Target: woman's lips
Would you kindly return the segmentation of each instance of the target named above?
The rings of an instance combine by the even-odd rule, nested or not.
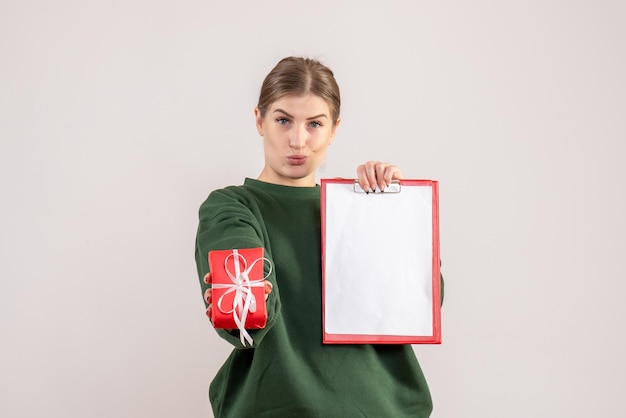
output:
[[[295,155],[287,157],[288,163],[291,165],[301,165],[305,164],[307,157],[303,155]]]

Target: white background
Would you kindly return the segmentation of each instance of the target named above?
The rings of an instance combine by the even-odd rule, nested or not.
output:
[[[406,177],[440,180],[441,252],[446,283],[442,346],[415,347],[432,389],[436,418],[535,417],[625,417],[623,401],[626,305],[623,260],[626,247],[625,195],[626,116],[626,3],[617,0],[467,1],[173,1],[137,0],[79,1],[5,0],[0,3],[0,280],[0,417],[209,417],[208,383],[230,350],[206,321],[193,258],[197,208],[211,190],[257,176],[262,166],[261,140],[255,130],[252,112],[263,77],[282,56],[296,54],[320,58],[333,69],[343,91],[342,124],[321,176],[353,177],[356,165],[369,159],[387,160],[401,166]]]

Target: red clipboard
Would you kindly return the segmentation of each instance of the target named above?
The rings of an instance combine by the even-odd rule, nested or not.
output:
[[[433,180],[403,180],[394,182],[384,190],[366,193],[352,179],[321,179],[321,188],[323,343],[331,344],[441,344],[439,228],[438,207],[438,182]]]

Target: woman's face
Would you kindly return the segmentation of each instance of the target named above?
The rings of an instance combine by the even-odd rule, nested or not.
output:
[[[256,124],[259,134],[264,137],[265,166],[258,180],[282,185],[308,187],[315,185],[315,174],[317,169],[324,160],[327,148],[333,141],[340,120],[334,125],[329,105],[323,98],[310,94],[303,96],[287,96],[274,102],[266,111],[265,117],[261,117],[259,109],[255,108]]]

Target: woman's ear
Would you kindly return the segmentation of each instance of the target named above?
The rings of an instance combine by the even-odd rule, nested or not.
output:
[[[338,118],[332,128],[331,137],[329,142],[329,146],[334,141],[336,133],[336,131],[339,126],[341,122],[341,118]]]
[[[260,136],[263,136],[263,118],[260,111],[258,107],[255,107],[254,111],[256,127],[258,132]]]

